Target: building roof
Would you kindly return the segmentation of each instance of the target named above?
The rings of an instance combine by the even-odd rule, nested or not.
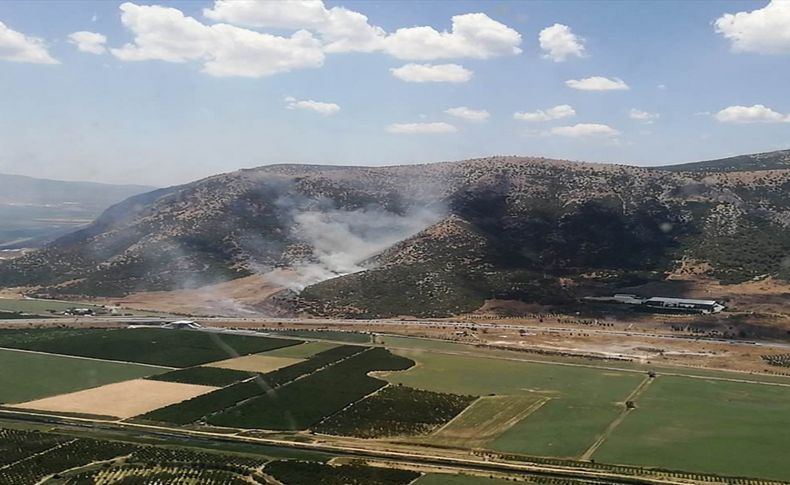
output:
[[[647,300],[647,302],[653,302],[670,303],[679,304],[681,303],[699,305],[714,305],[718,303],[714,300],[710,300],[692,299],[682,298],[660,297],[652,297]]]

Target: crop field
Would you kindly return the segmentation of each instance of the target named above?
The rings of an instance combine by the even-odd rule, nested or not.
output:
[[[300,359],[307,359],[319,353],[339,346],[340,344],[329,342],[315,341],[317,342],[305,342],[301,344],[277,349],[265,352],[265,355],[272,357],[276,357]]]
[[[643,374],[581,367],[480,358],[414,351],[397,351],[400,355],[414,359],[419,365],[406,372],[394,373],[386,377],[390,381],[412,387],[440,392],[481,395],[525,395],[549,399],[544,405],[491,442],[488,447],[496,450],[548,456],[573,457],[581,455],[622,411],[625,398],[645,379]]]
[[[390,371],[407,369],[415,363],[410,359],[394,355],[381,347],[370,349],[277,389],[210,417],[207,421],[213,425],[240,428],[283,430],[300,430],[305,429],[371,393],[386,385],[386,381],[367,376],[370,371]]]
[[[73,330],[48,329],[0,330],[0,346],[52,353],[175,367],[189,367],[205,363],[300,344],[298,340],[277,339],[251,336],[223,335],[206,332],[145,328],[130,329],[95,329]]]
[[[125,419],[208,393],[217,389],[213,387],[143,379],[138,379],[106,385],[99,387],[22,403],[13,406],[24,409],[84,415],[109,416]]]
[[[93,485],[136,485],[174,483],[196,485],[240,485],[254,483],[281,483],[285,485],[406,485],[421,477],[420,473],[404,470],[366,466],[358,464],[330,465],[317,461],[305,461],[306,457],[290,456],[290,450],[271,449],[263,454],[206,451],[174,446],[153,446],[32,431],[15,430],[0,428],[0,485],[47,484]],[[294,451],[298,456],[304,452]],[[280,458],[273,457],[282,454]]]
[[[181,425],[193,423],[209,415],[220,412],[231,407],[244,400],[265,394],[273,389],[339,361],[348,358],[365,350],[367,348],[354,346],[338,346],[316,354],[310,358],[297,364],[262,375],[252,381],[238,383],[202,396],[156,410],[139,417],[143,420],[169,423]]]
[[[149,377],[148,379],[162,381],[218,387],[224,387],[248,379],[257,375],[256,373],[216,367],[193,367],[191,368],[181,369]]]
[[[427,434],[437,427],[450,421],[465,409],[476,397],[417,390],[403,386],[388,386],[323,421],[311,429],[320,433],[370,438]]]
[[[40,354],[28,352],[0,349],[0,403],[17,403],[80,390],[168,371],[168,369],[142,365],[100,361],[69,357]]]
[[[628,464],[656,466],[741,476],[749,476],[789,480],[790,476],[790,462],[787,458],[790,447],[790,434],[783,431],[790,427],[790,387],[696,379],[667,376],[658,378],[639,400],[637,408],[613,432],[593,456],[597,461]]]
[[[538,409],[547,402],[548,398],[533,394],[518,394],[514,395],[492,396],[481,397],[457,417],[428,437],[426,442],[442,445],[475,448],[480,448],[487,444]]]
[[[304,361],[303,359],[284,357],[269,356],[265,354],[256,354],[248,355],[206,364],[207,366],[225,369],[261,373],[266,373]]]

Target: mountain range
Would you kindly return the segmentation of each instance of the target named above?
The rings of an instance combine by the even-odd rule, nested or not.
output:
[[[89,225],[21,258],[0,263],[0,287],[24,287],[38,296],[88,295],[117,297],[137,292],[203,287],[251,275],[263,275],[283,288],[264,304],[317,315],[376,317],[399,315],[444,316],[476,310],[486,299],[497,298],[549,306],[573,304],[579,297],[657,281],[682,273],[688,278],[707,278],[729,284],[770,277],[782,282],[790,278],[790,150],[663,167],[642,167],[509,156],[427,164],[381,167],[274,165],[219,175],[183,185],[141,193],[112,206]]]
[[[134,185],[117,185],[87,182],[73,182],[50,180],[17,175],[0,174],[0,248],[38,247],[80,227],[88,224],[109,206],[137,194],[150,191],[153,187]]]

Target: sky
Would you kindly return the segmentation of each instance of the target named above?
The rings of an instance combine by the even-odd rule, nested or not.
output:
[[[790,148],[790,0],[756,1],[415,1],[227,0],[132,2],[78,0],[6,0],[0,3],[0,172],[50,178],[166,186],[237,169],[276,163],[309,163],[374,166],[454,160],[497,155],[517,155],[642,165],[659,165]]]

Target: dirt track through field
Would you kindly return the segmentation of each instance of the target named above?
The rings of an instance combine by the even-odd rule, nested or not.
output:
[[[545,397],[525,396],[489,396],[480,398],[449,422],[434,432],[427,438],[428,442],[452,446],[481,447],[495,438],[542,407],[550,398]],[[491,407],[496,409],[492,413]]]
[[[610,423],[606,429],[586,451],[581,455],[580,460],[589,461],[592,456],[611,434],[624,420],[633,409],[630,409],[626,407],[616,419]],[[656,379],[648,376],[637,387],[626,399],[626,402],[631,401],[636,402],[637,399],[649,386]]]

